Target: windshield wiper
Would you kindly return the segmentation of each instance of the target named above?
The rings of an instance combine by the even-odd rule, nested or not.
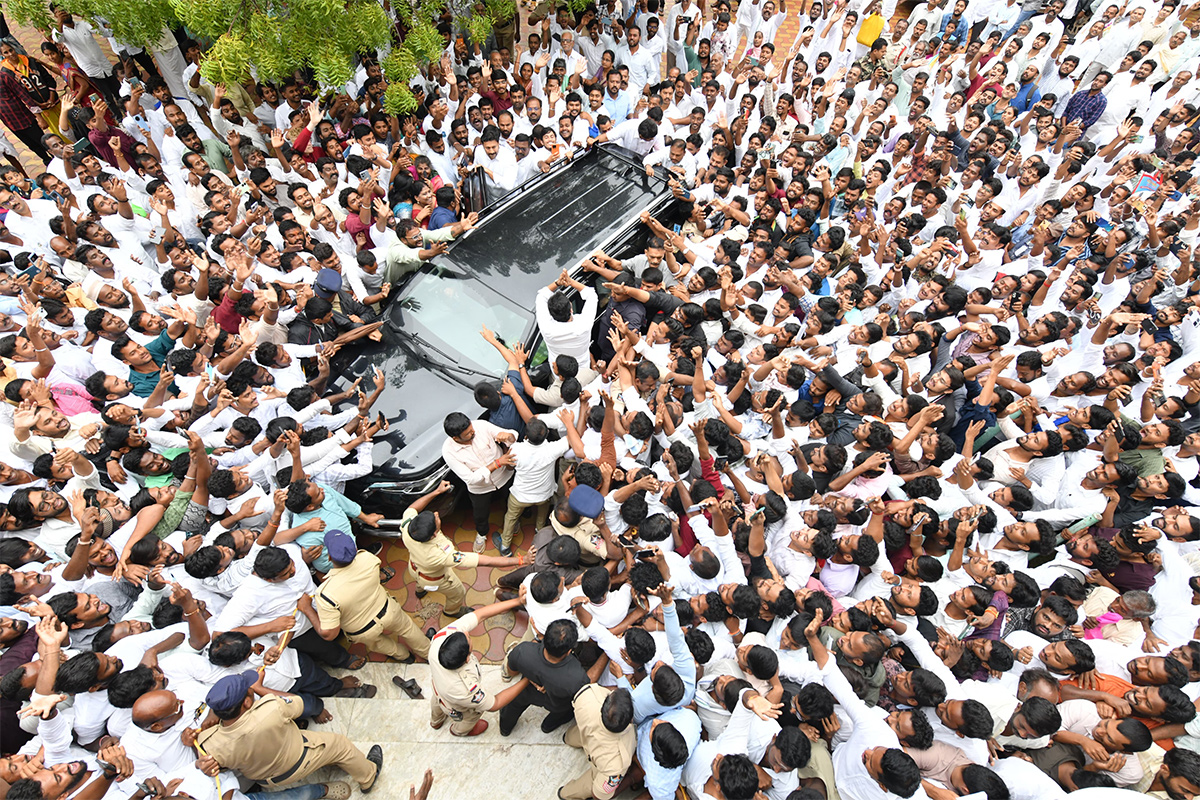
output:
[[[435,361],[426,357],[430,363],[444,369],[462,374],[474,375],[486,378],[495,379],[496,376],[456,364]],[[412,332],[408,332],[409,337],[423,348],[434,351],[446,359],[452,361],[454,357],[434,345],[419,334]]]

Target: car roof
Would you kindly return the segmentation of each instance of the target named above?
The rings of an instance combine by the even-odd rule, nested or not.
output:
[[[523,308],[532,308],[536,293],[564,268],[572,270],[587,256],[636,219],[639,213],[672,198],[662,177],[647,178],[636,154],[614,145],[594,148],[564,169],[530,182],[485,212],[476,230],[458,240],[436,262],[452,269],[476,275],[493,290]]]

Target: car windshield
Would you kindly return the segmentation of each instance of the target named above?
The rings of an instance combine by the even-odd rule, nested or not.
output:
[[[408,284],[406,294],[397,302],[402,310],[400,321],[405,332],[418,334],[433,346],[454,357],[459,365],[491,374],[499,374],[501,358],[494,348],[481,337],[480,332],[484,325],[511,347],[522,340],[531,319],[532,314],[491,291],[479,281],[455,272],[434,267],[431,271],[417,274]],[[441,360],[439,354],[430,351],[429,356]]]

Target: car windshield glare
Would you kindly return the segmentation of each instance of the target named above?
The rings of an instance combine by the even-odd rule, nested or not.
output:
[[[510,347],[521,341],[532,316],[488,290],[478,281],[454,272],[436,269],[416,276],[398,303],[402,310],[404,327],[417,333],[438,348],[457,359],[459,364],[492,374],[498,374],[502,359],[495,349],[479,335],[485,325]]]

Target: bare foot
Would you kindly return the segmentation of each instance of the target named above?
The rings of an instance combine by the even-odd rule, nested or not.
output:
[[[313,722],[317,724],[324,724],[330,722],[334,717],[328,709],[324,709],[321,713],[313,717]]]
[[[361,680],[354,676],[346,676],[341,679],[342,687],[345,689],[351,689],[356,688],[362,685]]]

